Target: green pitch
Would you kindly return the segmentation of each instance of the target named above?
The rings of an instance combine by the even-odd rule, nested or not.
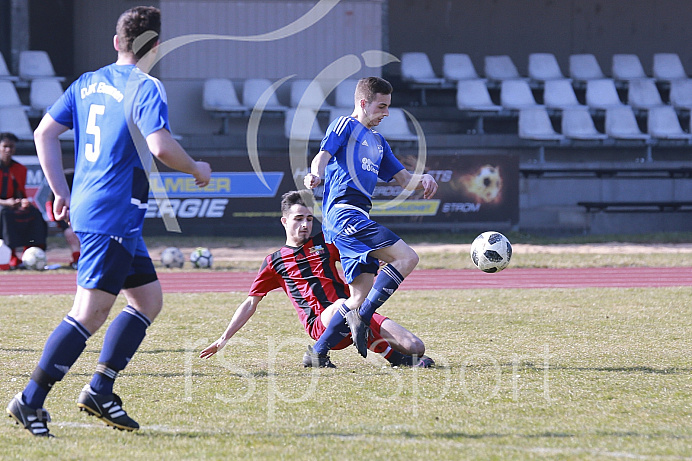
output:
[[[611,458],[664,459],[692,456],[692,289],[471,290],[397,293],[382,311],[420,335],[439,367],[431,370],[390,369],[379,356],[362,360],[353,348],[331,353],[337,370],[310,370],[299,365],[308,340],[285,296],[272,292],[249,323],[219,355],[209,360],[197,359],[198,353],[221,333],[244,294],[166,295],[164,312],[151,327],[141,349],[115,384],[127,410],[143,427],[138,433],[117,432],[78,411],[74,400],[96,365],[103,329],[88,342],[86,351],[63,381],[57,384],[45,405],[52,415],[52,440],[35,439],[6,418],[0,426],[0,452],[3,459],[308,459],[607,459]],[[0,307],[0,358],[2,407],[25,385],[50,330],[61,320],[71,302],[72,296],[19,296],[3,298]],[[120,298],[112,315],[124,306]]]

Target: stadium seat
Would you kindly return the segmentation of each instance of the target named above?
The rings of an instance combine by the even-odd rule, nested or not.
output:
[[[395,142],[400,141],[415,141],[418,139],[416,134],[412,132],[408,125],[406,114],[404,112],[401,108],[393,108],[389,107],[389,115],[382,120],[378,126],[374,128],[374,129],[382,134],[386,140]]]
[[[21,140],[33,140],[33,131],[31,127],[29,119],[23,107],[19,106],[15,106],[13,107],[0,107],[0,132],[12,132]]]
[[[524,80],[505,80],[501,82],[500,100],[501,106],[506,109],[516,110],[526,108],[535,107],[539,106],[536,101],[528,82]]]
[[[452,88],[445,79],[436,75],[426,53],[420,52],[407,52],[402,54],[401,61],[401,72],[402,80],[408,84],[410,88],[421,90],[421,105],[427,105],[426,94],[426,89],[439,89]]]
[[[652,108],[648,111],[647,126],[648,134],[652,137],[657,139],[680,140],[688,140],[692,139],[692,134],[684,132],[681,126],[679,119],[675,110],[672,106],[660,106]]]
[[[484,71],[485,77],[489,80],[497,82],[513,79],[521,79],[523,78],[519,73],[515,65],[510,56],[506,55],[499,55],[495,56],[484,56]]]
[[[7,66],[6,62],[2,53],[0,53],[0,80],[4,80],[15,81],[19,80],[17,76],[11,74]]]
[[[203,108],[210,113],[213,117],[222,119],[222,127],[219,134],[224,134],[228,133],[228,119],[232,116],[243,116],[247,115],[249,108],[243,105],[239,102],[233,82],[229,79],[223,78],[211,78],[204,81],[203,96]]]
[[[544,86],[543,101],[546,107],[550,109],[564,109],[572,107],[579,107],[580,105],[570,79],[566,79],[545,80]]]
[[[575,107],[567,108],[562,111],[561,131],[567,138],[579,140],[603,140],[608,137],[606,134],[598,132],[596,128],[592,117],[587,107]]]
[[[649,78],[646,74],[639,58],[636,54],[614,54],[612,57],[612,73],[613,79],[621,81],[629,81],[635,79]]]
[[[445,79],[437,76],[434,71],[426,53],[422,52],[404,52],[401,58],[401,73],[402,79],[406,82],[430,85],[440,85],[444,83]]]
[[[257,105],[260,98],[272,85],[271,81],[269,79],[261,78],[249,78],[244,81],[242,92],[242,104],[251,110]],[[264,108],[265,112],[284,114],[288,108],[288,107],[280,103],[275,92],[272,92],[268,99]]]
[[[677,53],[655,53],[653,57],[653,67],[652,72],[653,76],[656,80],[668,82],[676,80],[687,79],[688,77],[680,58]]]
[[[0,80],[0,107],[23,107],[19,96],[17,90],[12,82],[8,80]]]
[[[646,141],[650,139],[650,135],[641,131],[637,122],[633,109],[627,105],[623,105],[619,107],[611,107],[606,110],[605,121],[605,131],[607,135],[615,139],[636,140],[644,140]]]
[[[286,113],[284,125],[284,131],[286,138],[293,140],[304,141],[318,141],[322,139],[325,133],[320,127],[317,120],[317,115],[318,111],[314,109],[303,107],[298,108],[291,108]]]
[[[447,53],[443,55],[443,77],[448,81],[457,83],[456,82],[461,80],[478,79],[480,78],[468,54],[458,53]]]
[[[565,77],[561,70],[556,58],[554,54],[550,53],[529,53],[528,68],[528,75],[533,81],[544,82],[548,80],[559,79],[564,79]]]
[[[329,110],[332,106],[325,101],[327,101],[327,97],[318,81],[306,79],[299,79],[292,82],[290,93],[290,104],[292,108],[301,107],[316,110]]]
[[[622,106],[623,104],[619,96],[613,79],[597,79],[587,81],[585,97],[587,106],[592,109],[605,109],[612,107]]]
[[[502,106],[496,104],[492,101],[485,79],[474,79],[470,80],[458,80],[457,87],[456,101],[458,109],[467,113],[472,113],[477,117],[475,131],[481,135],[484,131],[484,118],[486,115],[499,113],[503,110]]]
[[[654,80],[646,78],[648,79],[634,79],[629,81],[628,94],[628,104],[635,109],[640,110],[646,110],[650,108],[659,106],[663,104],[663,102]]]
[[[348,108],[352,111],[354,107],[354,102],[355,98],[354,96],[356,87],[358,80],[354,79],[346,79],[337,86],[335,90],[335,106],[341,108]]]
[[[685,80],[674,80],[670,82],[670,88],[669,99],[672,106],[679,110],[692,110],[692,79],[687,79]]]
[[[558,141],[566,139],[564,135],[556,132],[554,129],[547,111],[544,107],[536,107],[532,108],[524,108],[519,111],[518,128],[519,126],[518,134],[520,138],[527,139],[549,141]]]
[[[571,78],[576,82],[585,82],[589,80],[606,78],[594,54],[574,54],[569,56],[569,73]]]
[[[42,116],[45,111],[63,94],[63,88],[61,84],[57,79],[51,78],[40,78],[32,81],[30,91],[30,104],[32,111],[35,115]]]
[[[492,100],[485,81],[482,79],[473,79],[471,80],[459,80],[457,83],[457,94],[456,96],[457,108],[463,111],[484,112],[498,112],[502,110],[502,106],[494,104]]]
[[[32,80],[36,78],[42,78],[49,77],[56,78],[60,81],[64,81],[64,77],[57,77],[50,58],[47,52],[39,50],[25,50],[20,52],[19,57],[19,63],[18,68],[19,78],[27,84]]]

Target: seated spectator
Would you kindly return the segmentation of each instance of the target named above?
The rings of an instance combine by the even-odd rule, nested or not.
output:
[[[41,213],[27,196],[25,187],[28,168],[12,159],[16,151],[16,143],[18,139],[13,133],[0,133],[0,236],[8,247],[12,250],[9,268],[14,269],[20,265],[20,261],[15,252],[18,247],[26,248],[36,246],[46,249],[47,225]]]
[[[70,266],[71,268],[76,270],[81,248],[81,244],[77,236],[71,227],[69,223],[63,220],[56,222],[54,217],[53,210],[53,202],[55,197],[52,190],[45,205],[46,213],[51,221],[55,222],[59,228],[63,231],[63,235],[72,253],[71,257]],[[64,172],[71,191],[73,181],[74,171],[73,169],[68,169]]]

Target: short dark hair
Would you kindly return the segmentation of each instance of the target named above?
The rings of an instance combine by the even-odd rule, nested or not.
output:
[[[300,205],[308,208],[302,192],[298,191],[289,191],[282,195],[281,205],[281,209],[282,215],[286,216],[289,212],[290,208],[295,205]]]
[[[137,59],[141,59],[147,52],[151,50],[157,41],[161,30],[161,22],[160,9],[153,7],[139,6],[129,9],[122,13],[117,22],[116,27],[116,31],[121,51],[126,52],[132,52]],[[144,35],[147,31],[149,34]]]
[[[14,133],[8,132],[3,132],[1,133],[0,134],[0,142],[7,140],[17,143],[18,142],[18,138]]]
[[[390,95],[393,91],[393,87],[388,81],[379,77],[365,77],[358,81],[355,92],[355,99],[356,101],[364,99],[369,103],[373,101],[376,94]]]

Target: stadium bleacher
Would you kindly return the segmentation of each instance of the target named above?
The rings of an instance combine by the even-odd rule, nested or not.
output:
[[[459,135],[509,135],[535,146],[539,161],[543,161],[541,142],[562,148],[583,147],[585,141],[598,141],[594,145],[617,147],[644,146],[645,160],[651,160],[651,147],[675,141],[679,144],[690,143],[690,110],[692,106],[692,81],[678,64],[680,57],[666,53],[657,53],[651,75],[647,75],[637,55],[627,54],[612,55],[611,75],[606,75],[593,54],[586,53],[569,55],[569,72],[564,73],[552,53],[531,53],[527,63],[528,75],[522,75],[509,55],[483,56],[484,74],[478,73],[469,55],[462,53],[445,53],[440,72],[436,72],[426,54],[422,52],[402,53],[400,86],[397,90],[395,106],[408,107],[430,135],[454,136]],[[316,111],[320,126],[330,122],[333,114],[350,111],[356,79],[348,79],[336,87],[332,94],[324,94],[321,87],[310,80],[296,79],[286,85],[288,105],[282,105],[273,93],[265,110],[273,110],[290,119],[295,113],[286,114],[287,109],[300,105]],[[231,91],[232,105],[225,108],[213,107],[205,97],[203,107],[211,113],[239,114],[246,116],[262,94],[272,84],[266,79],[247,79],[236,84],[242,91],[242,101]],[[407,125],[399,130],[403,138],[415,139]],[[438,89],[434,98],[422,96],[424,89]],[[660,90],[666,82],[669,86],[670,92]],[[667,109],[651,111],[659,106]],[[314,133],[307,138],[318,139]],[[465,138],[463,143],[474,142]]]
[[[670,53],[655,54],[651,77],[646,73],[637,54],[618,54],[611,56],[611,76],[606,75],[593,54],[586,53],[570,55],[567,78],[552,53],[530,53],[528,61],[528,75],[521,74],[509,55],[484,56],[484,75],[477,73],[469,55],[461,53],[446,53],[443,58],[442,74],[450,81],[456,81],[456,93],[453,101],[449,101],[459,112],[459,116],[473,119],[478,128],[465,133],[494,135],[483,122],[498,116],[514,119],[517,130],[514,134],[523,139],[553,141],[559,138],[561,146],[569,146],[572,141],[595,140],[617,146],[618,142],[644,141],[653,145],[663,140],[689,141],[689,113],[692,106],[692,79],[688,78],[678,56]],[[425,53],[417,52],[415,61],[409,57],[407,75],[417,75],[410,67],[414,61],[423,67],[419,74],[432,78],[437,75]],[[409,76],[401,82],[412,90],[418,90],[419,86]],[[552,123],[546,126],[545,108]],[[521,111],[525,109],[543,109],[525,111],[521,122]],[[660,90],[669,84],[670,93]]]
[[[3,55],[0,52],[0,131],[14,132],[20,140],[19,147],[26,145],[33,147],[33,130],[46,110],[63,92],[62,83],[66,77],[56,75],[50,57],[47,52],[40,50],[24,50],[19,53],[18,74],[12,74],[9,70]],[[72,141],[74,136],[71,129],[59,138],[65,141]]]

